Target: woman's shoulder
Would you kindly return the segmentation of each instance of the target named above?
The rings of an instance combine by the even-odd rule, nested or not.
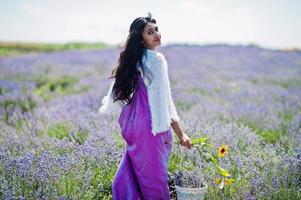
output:
[[[164,55],[160,52],[154,50],[148,49],[146,49],[146,54],[151,56],[158,57],[164,57]]]
[[[165,56],[160,52],[154,50],[146,49],[146,59],[150,61],[153,61],[162,62],[166,61]]]

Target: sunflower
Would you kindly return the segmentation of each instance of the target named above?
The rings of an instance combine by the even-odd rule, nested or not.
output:
[[[225,154],[228,153],[228,145],[221,145],[218,150],[218,156],[222,158],[222,156],[223,158]]]

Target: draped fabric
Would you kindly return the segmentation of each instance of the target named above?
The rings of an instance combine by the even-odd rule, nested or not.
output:
[[[112,194],[113,200],[135,200],[139,199],[148,200],[170,200],[170,191],[168,185],[168,161],[172,146],[172,136],[171,129],[154,135],[151,132],[151,128],[150,107],[149,107],[147,90],[142,78],[143,77],[139,77],[137,89],[133,96],[133,100],[131,104],[124,106],[118,120],[121,130],[121,134],[126,144],[125,151],[121,162],[115,175],[112,187]]]

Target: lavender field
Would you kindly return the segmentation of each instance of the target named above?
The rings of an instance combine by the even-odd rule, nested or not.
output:
[[[124,150],[124,145],[117,120],[119,115],[99,115],[98,109],[110,83],[107,78],[118,59],[120,49],[108,48],[101,50],[69,51],[46,53],[36,53],[6,57],[0,57],[0,199],[111,199],[111,184]],[[203,170],[202,178],[208,185],[206,199],[301,199],[301,52],[263,49],[255,46],[240,46],[218,45],[203,46],[169,45],[157,49],[164,54],[168,62],[172,92],[184,131],[192,138],[208,137],[216,147],[226,143],[229,147],[229,153],[221,162],[222,166],[228,169],[232,177],[236,179],[235,183],[220,190],[214,182],[212,173]],[[174,135],[173,151],[169,164],[169,171],[173,172],[182,166],[181,157],[192,157],[194,152],[178,146]]]

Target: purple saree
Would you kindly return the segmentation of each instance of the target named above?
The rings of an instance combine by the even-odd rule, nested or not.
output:
[[[160,133],[154,136],[151,131],[151,115],[148,102],[147,89],[140,74],[138,78],[137,88],[133,96],[132,103],[124,106],[119,117],[119,124],[121,128],[121,134],[126,143],[125,152],[114,178],[112,189],[113,200],[132,200],[141,199],[146,200],[151,199],[158,200],[160,199],[165,200],[170,199],[168,184],[168,159],[172,146],[172,136],[171,129]]]

